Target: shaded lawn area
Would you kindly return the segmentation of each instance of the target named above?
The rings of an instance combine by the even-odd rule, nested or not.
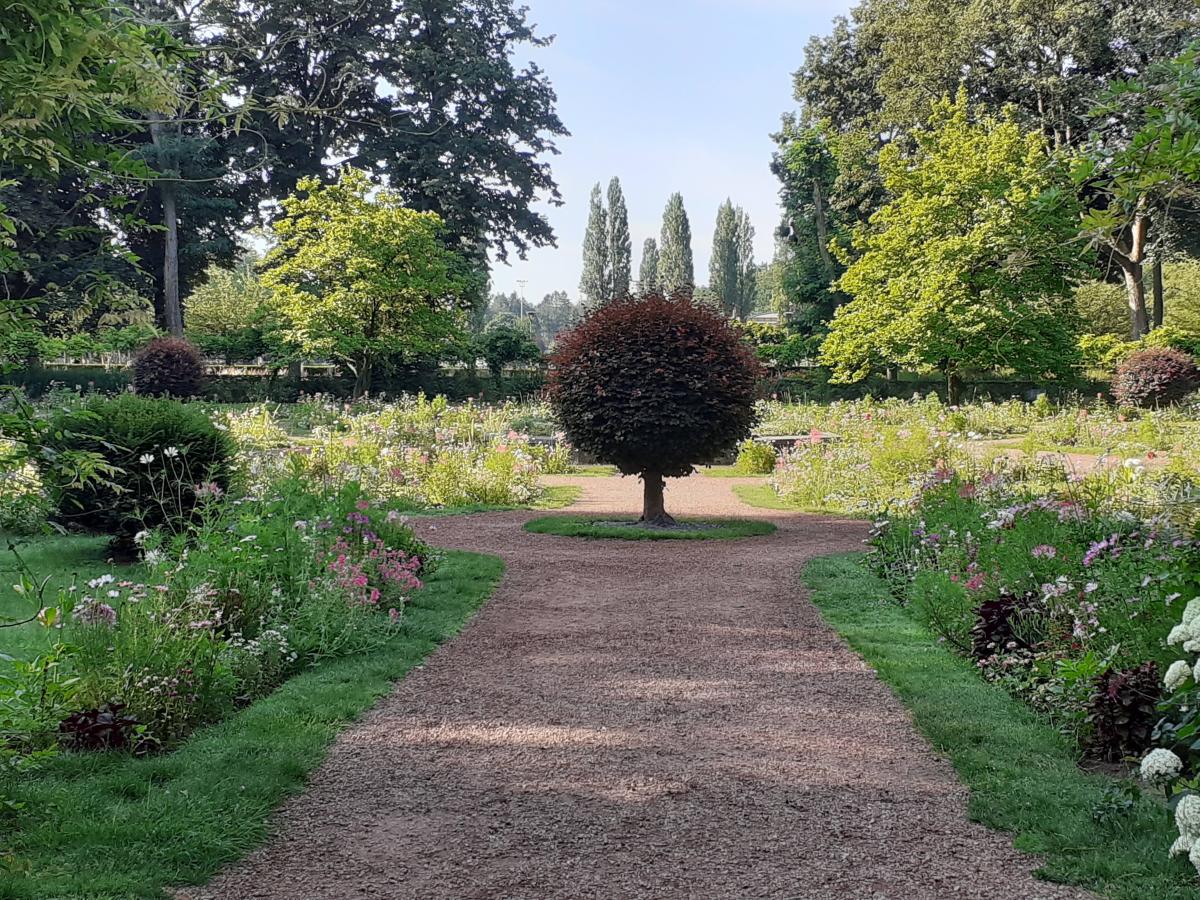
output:
[[[287,681],[275,692],[220,723],[197,732],[174,753],[137,759],[126,753],[68,753],[49,761],[38,773],[3,787],[24,809],[0,822],[0,898],[162,898],[169,885],[202,884],[224,865],[241,857],[267,838],[270,815],[283,799],[302,790],[307,775],[320,763],[331,741],[439,644],[458,632],[493,591],[505,568],[497,557],[450,551],[441,566],[409,603],[401,633],[385,647],[369,653],[326,662]]]
[[[1081,885],[1113,900],[1183,900],[1200,896],[1194,868],[1184,859],[1168,859],[1168,850],[1177,835],[1165,805],[1145,795],[1128,810],[1097,822],[1092,814],[1119,782],[1105,775],[1086,774],[1077,766],[1073,746],[1024,704],[979,677],[970,662],[952,653],[891,598],[885,583],[867,569],[859,555],[816,559],[804,571],[811,597],[829,623],[865,658],[912,712],[917,726],[938,752],[947,756],[971,793],[969,811],[972,819],[995,829],[1014,833],[1017,848],[1043,856],[1042,876],[1051,881]]]
[[[103,537],[79,536],[12,536],[0,532],[0,617],[4,622],[27,618],[36,613],[39,607],[36,599],[18,594],[13,585],[22,580],[22,570],[9,544],[14,547],[39,582],[46,578],[45,605],[55,606],[60,591],[75,583],[82,587],[88,581],[110,572],[117,573],[123,568],[133,570],[137,567],[114,567],[107,559],[107,539]],[[0,653],[24,659],[33,657],[50,643],[51,635],[37,622],[14,627],[0,628]]]

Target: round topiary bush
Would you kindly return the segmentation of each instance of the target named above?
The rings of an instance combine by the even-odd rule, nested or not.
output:
[[[148,398],[127,394],[112,398],[96,398],[80,407],[62,410],[53,418],[46,443],[49,451],[38,460],[42,481],[57,509],[56,520],[64,526],[111,536],[115,550],[130,551],[137,532],[160,527],[179,532],[194,520],[199,506],[222,496],[230,487],[235,453],[233,439],[215,427],[203,411],[172,400]],[[63,458],[85,458],[90,456],[99,477],[82,484],[63,472],[72,469],[58,464]]]
[[[1113,394],[1120,403],[1135,406],[1162,406],[1176,403],[1200,385],[1200,369],[1191,355],[1180,350],[1165,348],[1155,348],[1135,352],[1119,365],[1113,383]]]
[[[203,359],[196,347],[182,338],[162,337],[153,340],[134,357],[132,365],[133,371],[133,383],[136,393],[151,396],[167,396],[179,398],[189,398],[199,394],[204,381],[205,371]]]
[[[757,383],[763,372],[752,351],[724,317],[683,297],[652,296],[612,302],[593,311],[574,329],[558,337],[548,386],[550,399],[567,437],[575,447],[617,467],[622,473],[639,475],[644,482],[643,522],[655,525],[674,525],[663,504],[664,477],[680,477],[692,473],[695,464],[707,462],[728,451],[748,436],[755,419],[754,405]]]

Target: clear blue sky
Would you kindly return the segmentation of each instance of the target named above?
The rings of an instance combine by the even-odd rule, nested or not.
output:
[[[582,240],[592,184],[620,177],[629,207],[635,278],[645,237],[658,237],[662,210],[671,191],[681,191],[692,226],[697,282],[705,283],[717,207],[727,196],[747,210],[756,230],[756,259],[770,260],[778,214],[778,185],[768,168],[773,146],[769,135],[778,129],[780,113],[793,108],[791,74],[800,64],[809,35],[828,33],[833,18],[851,8],[849,0],[525,0],[541,34],[558,36],[548,49],[521,48],[517,61],[535,60],[547,73],[558,95],[558,113],[573,136],[560,140],[561,154],[550,161],[566,205],[547,209],[559,247],[531,251],[528,260],[493,266],[494,290],[517,291],[519,279],[526,279],[526,298],[535,303],[551,290],[562,289],[578,300]]]

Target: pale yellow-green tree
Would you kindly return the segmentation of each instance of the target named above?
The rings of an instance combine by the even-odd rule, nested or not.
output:
[[[475,281],[470,265],[442,242],[443,222],[437,214],[405,208],[396,194],[376,187],[365,172],[344,168],[335,184],[325,185],[315,178],[300,180],[297,193],[284,201],[285,215],[274,225],[277,244],[264,261],[262,279],[287,323],[291,339],[306,353],[338,359],[354,372],[356,397],[369,390],[375,365],[384,355],[410,359],[438,352],[460,329]]]
[[[821,355],[839,381],[859,380],[875,368],[889,365],[944,373],[952,401],[958,400],[963,372],[1008,370],[1029,378],[1066,374],[1077,360],[1076,317],[1070,289],[1083,267],[1081,243],[1075,239],[1079,208],[1067,177],[1047,150],[1044,136],[1025,132],[1011,119],[974,115],[963,91],[956,100],[937,103],[927,128],[915,135],[916,151],[907,157],[894,145],[881,153],[881,168],[890,200],[853,234],[858,256],[838,282],[851,301],[838,309]]]

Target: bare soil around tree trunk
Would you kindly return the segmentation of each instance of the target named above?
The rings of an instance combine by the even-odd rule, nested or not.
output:
[[[676,515],[768,518],[779,527],[773,535],[731,541],[601,542],[523,532],[521,524],[538,513],[498,513],[420,521],[421,536],[438,546],[499,554],[509,567],[496,595],[461,635],[438,650],[364,719],[341,735],[305,792],[279,811],[275,840],[204,887],[179,894],[191,898],[755,898],[1083,898],[1088,893],[1036,880],[1037,859],[1014,850],[1011,839],[968,821],[965,790],[915,730],[902,704],[822,620],[799,584],[802,565],[817,556],[861,549],[868,527],[857,521],[750,509],[733,497],[731,480],[696,477],[668,483],[667,505]],[[585,491],[571,513],[619,518],[641,511],[642,488],[634,478],[563,478]]]

